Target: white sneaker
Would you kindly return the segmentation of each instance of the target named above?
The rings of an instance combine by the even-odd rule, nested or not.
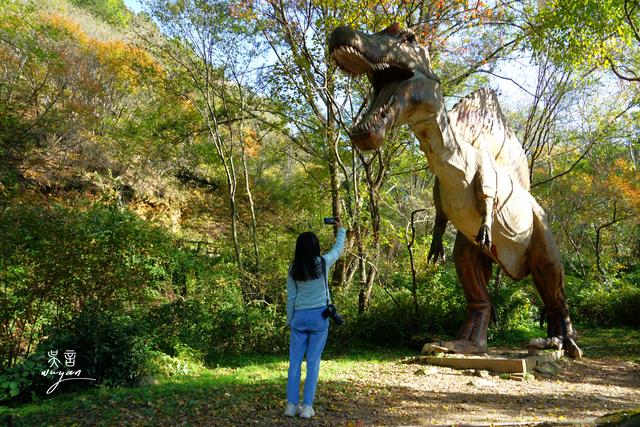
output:
[[[300,418],[310,419],[311,417],[315,416],[315,412],[312,406],[306,405],[304,405],[300,413]]]
[[[301,406],[290,403],[288,403],[284,413],[285,416],[293,417],[297,415],[301,412]]]

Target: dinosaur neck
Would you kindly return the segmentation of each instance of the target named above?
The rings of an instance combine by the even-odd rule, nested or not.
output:
[[[464,166],[464,162],[463,155],[457,142],[453,131],[449,124],[447,113],[443,106],[437,109],[437,113],[430,115],[422,120],[414,122],[411,127],[420,142],[420,146],[427,158],[432,169],[436,175],[445,174],[453,168],[457,170]]]

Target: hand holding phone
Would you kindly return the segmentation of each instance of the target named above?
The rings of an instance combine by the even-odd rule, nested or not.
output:
[[[327,225],[334,225],[334,227],[342,227],[342,224],[339,217],[327,217],[325,218],[324,219],[324,224]]]

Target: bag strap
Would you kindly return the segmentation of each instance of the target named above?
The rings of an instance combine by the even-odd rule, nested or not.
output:
[[[328,284],[326,268],[326,263],[325,259],[321,256],[322,272],[325,285],[326,303],[328,307],[329,304],[329,295]]]

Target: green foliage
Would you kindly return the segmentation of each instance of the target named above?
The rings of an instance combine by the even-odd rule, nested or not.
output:
[[[120,27],[126,26],[131,20],[131,12],[127,9],[124,0],[68,0],[73,4],[79,7],[86,9],[99,18],[112,25]]]
[[[43,393],[46,388],[46,379],[40,375],[42,370],[46,368],[46,362],[45,355],[40,352],[35,352],[29,356],[19,364],[0,373],[0,403],[7,403],[15,401],[23,401],[28,400],[36,396],[37,392]]]
[[[285,318],[282,312],[278,312],[273,305],[262,305],[255,303],[244,305],[240,297],[231,293],[228,288],[223,290],[224,299],[209,301],[190,299],[177,301],[163,305],[151,310],[148,319],[149,335],[159,350],[168,355],[198,362],[213,363],[222,356],[256,352],[262,354],[279,353],[287,349],[288,339]]]
[[[283,2],[281,12],[270,2],[183,1],[155,0],[147,2],[156,19],[145,21],[136,36],[120,30],[131,18],[122,0],[71,0],[72,4],[91,12],[95,18],[58,0],[41,10],[32,3],[9,1],[0,4],[0,156],[0,332],[0,399],[27,399],[42,389],[42,351],[75,347],[83,372],[107,385],[128,384],[142,374],[178,375],[204,371],[206,366],[252,353],[286,353],[289,338],[285,322],[286,274],[297,232],[316,230],[326,250],[333,243],[332,228],[321,226],[321,217],[330,215],[332,190],[350,228],[359,227],[361,241],[348,248],[343,257],[351,278],[333,289],[335,302],[348,323],[331,331],[328,350],[339,351],[354,346],[402,346],[418,335],[430,340],[454,335],[465,316],[465,298],[452,264],[434,267],[425,262],[433,218],[431,199],[432,173],[407,128],[388,133],[389,142],[379,153],[360,155],[347,141],[343,127],[353,121],[367,85],[337,72],[325,49],[327,35],[335,26],[347,23],[368,31],[382,29],[392,18],[381,2],[328,4]],[[615,119],[616,133],[608,123],[618,110],[589,123],[599,128],[595,146],[566,177],[535,189],[535,197],[546,207],[569,270],[581,276],[568,278],[567,290],[574,320],[602,325],[638,325],[640,269],[633,269],[640,255],[636,218],[640,199],[637,183],[637,113]],[[427,41],[447,95],[455,97],[488,82],[489,74],[467,74],[474,66],[493,71],[493,59],[484,63],[487,54],[517,35],[497,22],[514,20],[487,5],[463,11],[463,2],[448,0],[411,9],[403,2],[390,4],[401,22],[426,22],[423,12],[435,19],[433,27],[415,26],[419,40]],[[629,48],[629,30],[621,27],[620,0],[600,2],[547,1],[530,39],[537,52],[546,52],[549,39],[556,44],[553,59],[589,66]],[[538,333],[538,297],[530,282],[513,283],[503,278],[501,286],[489,285],[499,322],[488,329],[490,342],[519,341]],[[559,127],[550,134],[569,143],[549,149],[544,174],[568,169],[594,137],[591,132]],[[416,228],[417,315],[404,232],[413,209],[426,208]],[[252,263],[250,213],[240,171],[245,171],[255,200],[260,267],[247,271]],[[251,37],[256,25],[279,52],[278,63],[255,76],[260,40]],[[238,268],[229,231],[230,207],[222,192],[226,185],[236,198],[239,241],[245,268]],[[625,218],[604,231],[597,252],[604,271],[616,273],[599,280],[593,231],[610,221],[613,213]],[[364,274],[377,274],[368,309],[359,314],[358,299]],[[375,188],[365,181],[365,165],[382,178]],[[588,93],[567,87],[578,106]],[[447,253],[452,246],[452,232],[445,234]],[[193,39],[194,34],[202,35],[206,49]],[[451,27],[450,18],[470,24]],[[338,193],[330,184],[337,177]]]
[[[463,291],[453,268],[438,267],[431,268],[428,274],[420,280],[418,291],[419,310],[416,317],[411,291],[411,276],[398,274],[385,285],[386,291],[379,289],[375,291],[370,306],[364,314],[357,315],[356,298],[348,292],[334,295],[337,304],[347,323],[342,327],[334,329],[338,345],[346,345],[354,340],[363,345],[382,346],[402,346],[412,344],[412,337],[419,337],[423,342],[454,336],[464,319],[466,303]],[[539,309],[534,303],[536,293],[532,286],[526,283],[513,283],[505,279],[499,289],[490,288],[490,292],[496,309],[497,323],[492,323],[489,328],[488,340],[504,340],[506,336],[524,343],[524,338],[539,321]]]
[[[493,304],[496,311],[495,315],[497,322],[493,326],[489,328],[488,339],[491,340],[505,336],[523,336],[537,323],[540,316],[539,307],[533,302],[540,300],[534,287],[530,280],[515,283],[510,280],[502,278],[503,282],[497,290],[494,286],[490,291]]]
[[[570,302],[574,318],[584,324],[592,326],[624,326],[639,327],[640,323],[637,312],[640,302],[640,288],[637,282],[631,282],[625,277],[613,280],[608,283],[604,282],[595,282],[574,277],[569,277],[567,287],[568,298]]]
[[[51,350],[57,350],[60,356],[66,349],[76,349],[76,357],[74,370],[81,369],[83,377],[94,378],[96,384],[103,384],[111,386],[132,384],[134,380],[145,373],[148,343],[141,334],[142,330],[138,320],[127,315],[109,313],[101,307],[101,303],[91,301],[84,309],[62,328],[51,328],[46,339],[39,346],[40,351],[44,354]],[[86,388],[95,384],[89,381],[72,381],[64,385],[66,389]]]
[[[113,206],[96,205],[85,211],[58,206],[46,207],[25,205],[10,206],[0,212],[0,233],[3,237],[1,244],[0,286],[6,296],[0,302],[0,319],[6,327],[1,347],[2,361],[10,366],[17,360],[21,337],[27,336],[31,345],[38,342],[43,326],[52,324],[61,327],[78,313],[83,312],[89,302],[96,302],[101,309],[114,313],[143,308],[153,301],[158,300],[171,275],[171,259],[173,252],[170,239],[165,232],[141,220],[133,214]]]
[[[536,55],[549,57],[555,64],[562,64],[573,69],[581,69],[590,74],[594,69],[602,68],[611,70],[618,78],[625,80],[638,81],[638,58],[640,58],[640,39],[637,28],[640,17],[636,3],[625,0],[548,0],[537,12],[530,12],[532,25],[527,37]]]

